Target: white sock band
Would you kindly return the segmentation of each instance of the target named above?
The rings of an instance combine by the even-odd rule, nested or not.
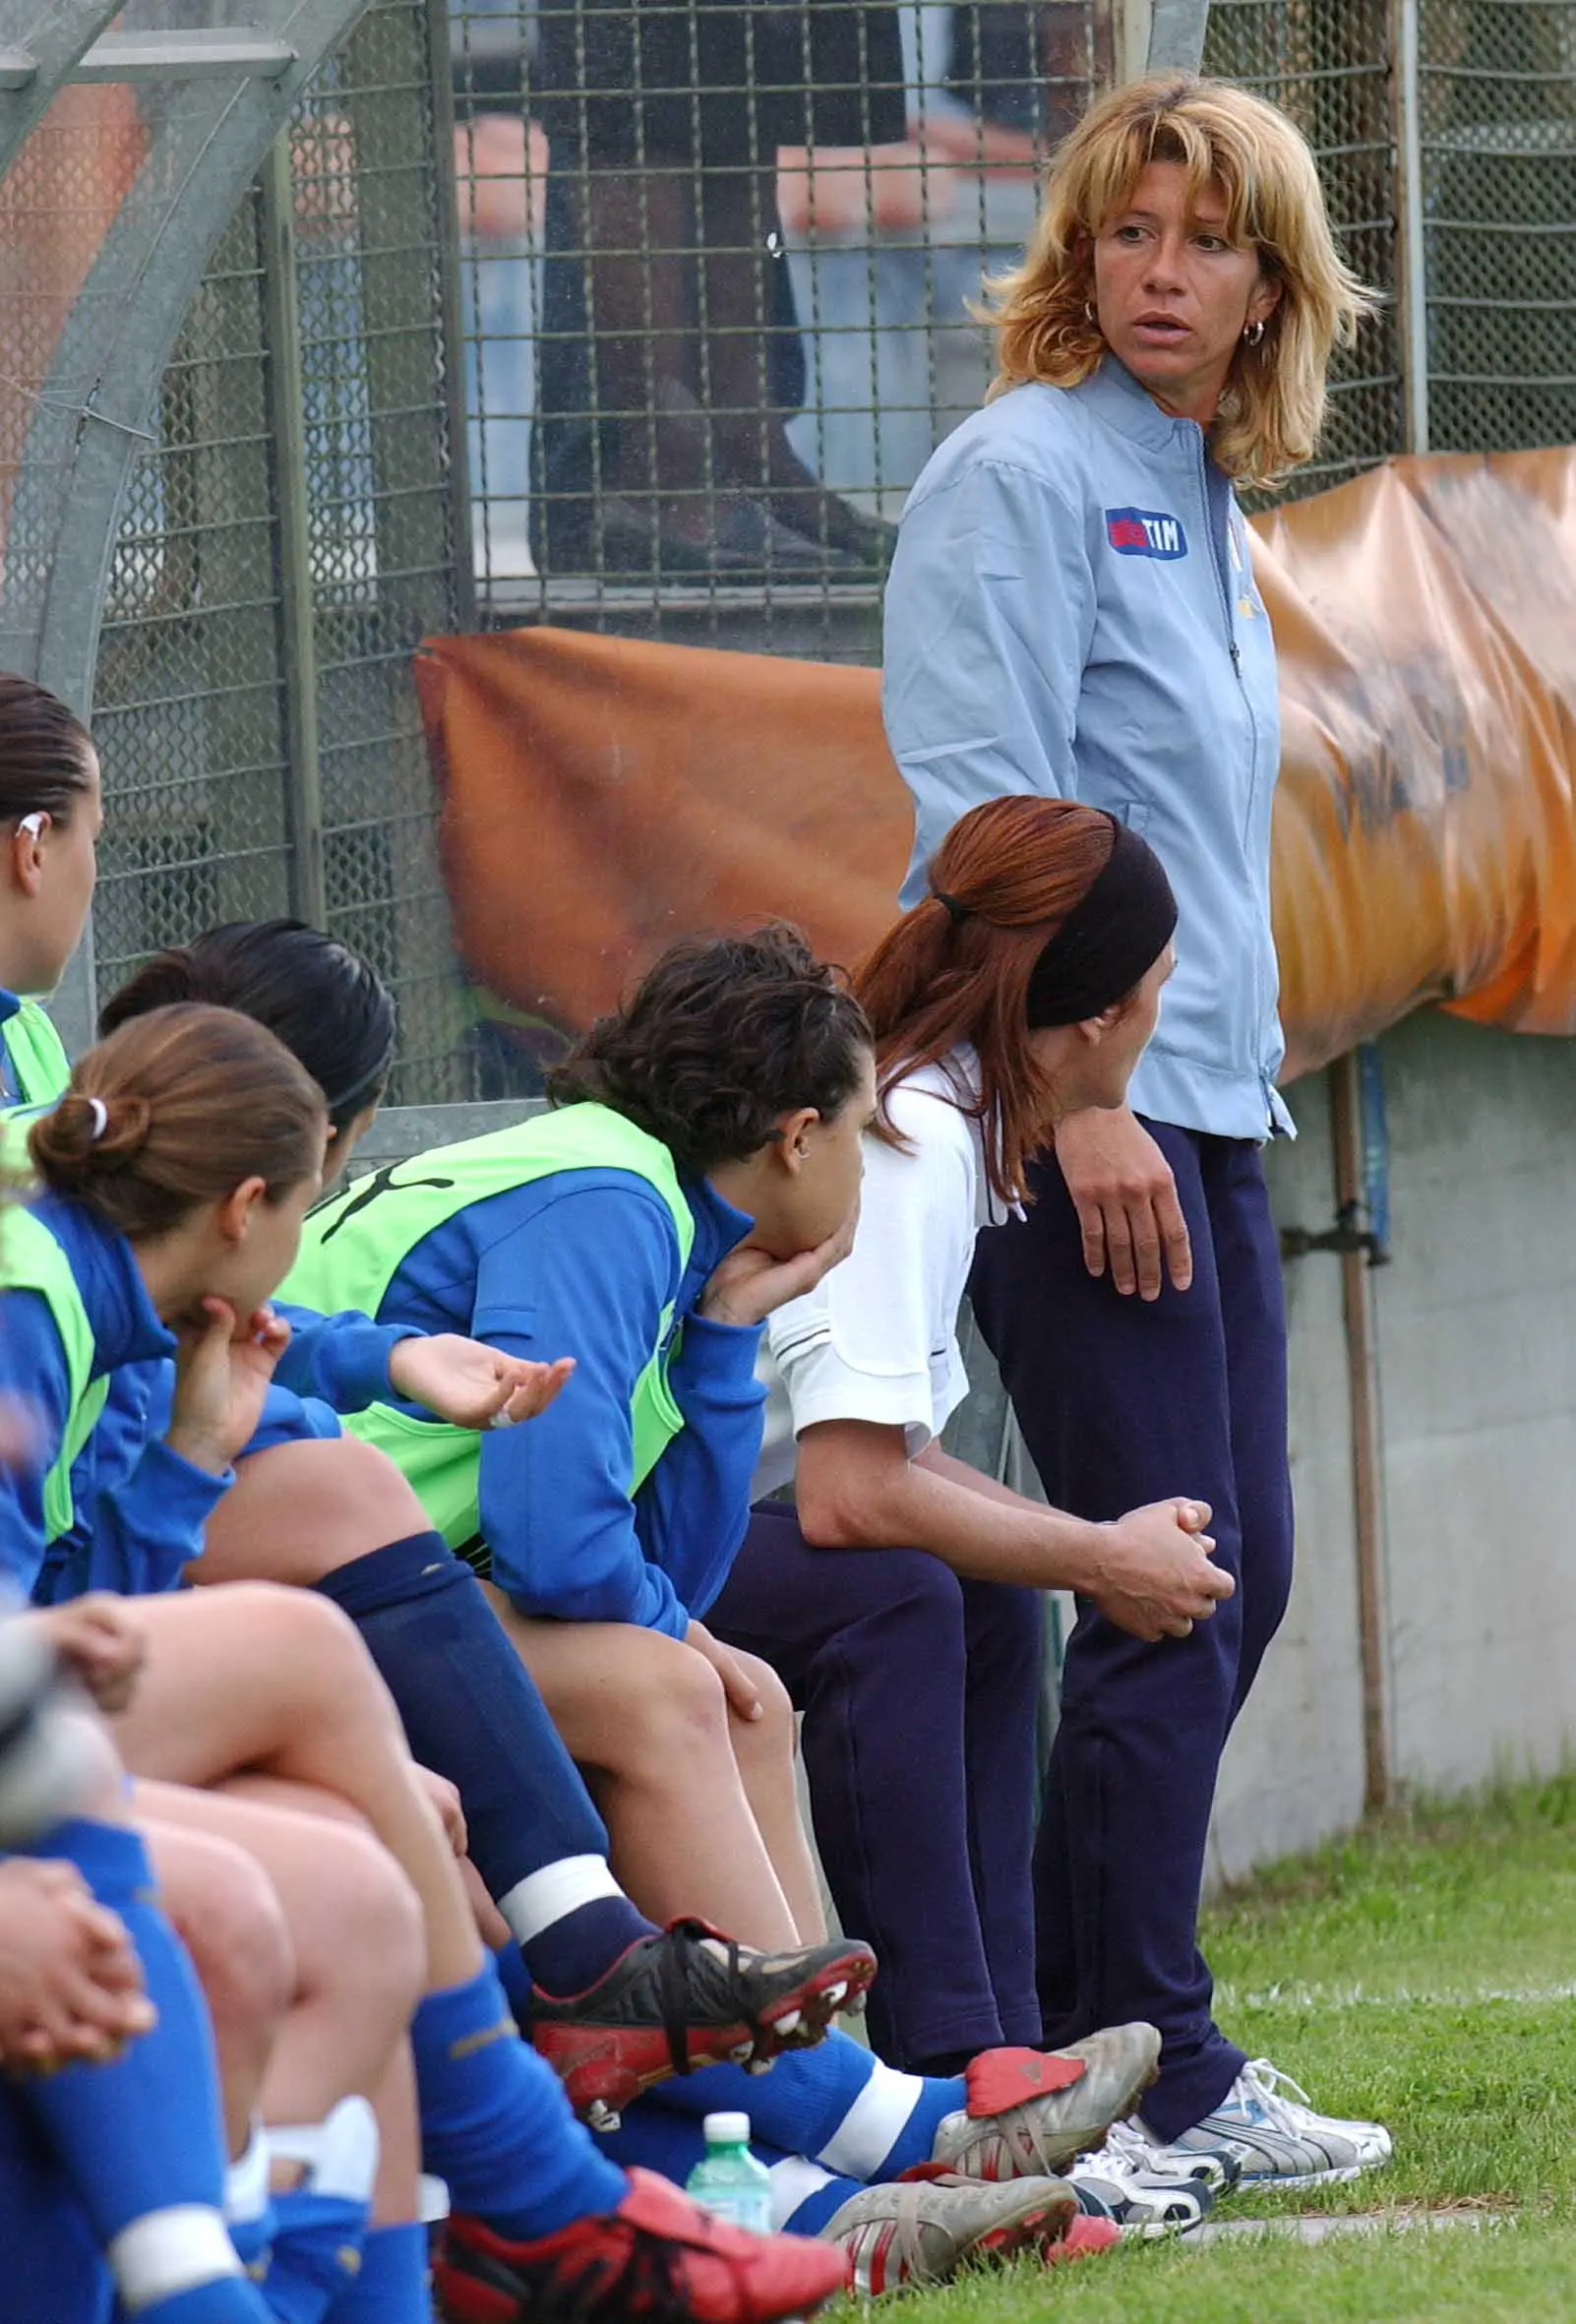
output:
[[[541,1867],[518,1882],[497,1901],[497,1907],[516,1942],[522,1946],[581,1906],[608,1898],[620,1898],[624,1893],[603,1858],[588,1855],[565,1859]]]
[[[816,2159],[835,2173],[867,2181],[884,2160],[905,2127],[926,2086],[922,2077],[901,2073],[873,2057],[869,2079]]]
[[[306,2187],[314,2194],[359,2203],[370,2202],[380,2158],[380,2136],[375,2112],[366,2098],[354,2095],[339,2102],[320,2124],[272,2127],[267,2136],[273,2159],[307,2166]]]
[[[261,2123],[254,2121],[247,2146],[240,2157],[228,2167],[225,2179],[223,2217],[231,2225],[251,2225],[262,2219],[268,2207],[270,2192],[269,2180],[271,2154],[267,2135]]]
[[[127,2226],[108,2245],[106,2256],[123,2305],[130,2314],[210,2282],[242,2275],[242,2268],[218,2211],[204,2205],[182,2205],[147,2214]]]
[[[833,2174],[815,2163],[801,2157],[788,2157],[767,2168],[770,2183],[772,2230],[780,2232],[803,2203],[831,2181]]]

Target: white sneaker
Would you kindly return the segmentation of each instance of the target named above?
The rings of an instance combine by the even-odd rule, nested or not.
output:
[[[1152,2173],[1131,2159],[1131,2150],[1113,2136],[1100,2150],[1078,2156],[1065,2174],[1086,2214],[1114,2220],[1124,2239],[1151,2239],[1185,2232],[1201,2224],[1212,2208],[1212,2190],[1200,2177]]]
[[[1242,2177],[1242,2165],[1236,2152],[1223,2145],[1212,2148],[1187,2149],[1155,2143],[1136,2116],[1112,2125],[1105,2149],[1129,2171],[1149,2178],[1177,2180],[1186,2184],[1201,2184],[1214,2199],[1232,2191]]]
[[[1159,2154],[1187,2155],[1224,2147],[1241,2161],[1241,2187],[1302,2188],[1356,2179],[1364,2170],[1383,2166],[1393,2153],[1390,2133],[1380,2124],[1322,2116],[1313,2110],[1304,2092],[1265,2058],[1248,2062],[1220,2107]]]

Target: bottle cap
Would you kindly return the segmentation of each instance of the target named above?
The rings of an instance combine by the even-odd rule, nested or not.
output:
[[[708,2144],[748,2144],[750,2137],[750,2117],[744,2112],[729,2111],[708,2113],[703,2117],[703,2134]]]

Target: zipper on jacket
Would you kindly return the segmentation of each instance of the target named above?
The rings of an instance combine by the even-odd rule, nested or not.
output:
[[[1250,828],[1258,792],[1260,739],[1258,721],[1243,676],[1242,655],[1236,633],[1230,581],[1231,525],[1237,504],[1228,479],[1223,543],[1217,539],[1210,490],[1205,440],[1201,429],[1195,433],[1198,479],[1228,649],[1247,723],[1248,772],[1243,829],[1244,842]],[[1265,1014],[1265,991],[1259,948],[1255,946],[1251,964],[1252,1023],[1249,1033],[1253,1067],[1262,1084],[1265,1078],[1257,1051]],[[1251,585],[1250,572],[1244,572],[1243,588]],[[1245,540],[1242,554],[1247,557]]]
[[[1194,423],[1194,438],[1201,501],[1229,654],[1239,685],[1243,684],[1241,650],[1236,637],[1227,568],[1222,565],[1223,546],[1217,539],[1209,482],[1205,441],[1202,430]],[[1224,552],[1229,569],[1231,500],[1228,496]]]

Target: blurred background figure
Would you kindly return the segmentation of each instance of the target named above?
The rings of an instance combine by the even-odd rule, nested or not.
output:
[[[773,5],[670,5],[664,0],[563,0],[540,15],[539,113],[550,138],[533,545],[538,565],[553,572],[809,577],[883,564],[885,532],[820,484],[790,442],[788,423],[803,401],[807,376],[775,190],[778,148],[895,145],[907,132],[898,10],[887,0],[773,0]]]

